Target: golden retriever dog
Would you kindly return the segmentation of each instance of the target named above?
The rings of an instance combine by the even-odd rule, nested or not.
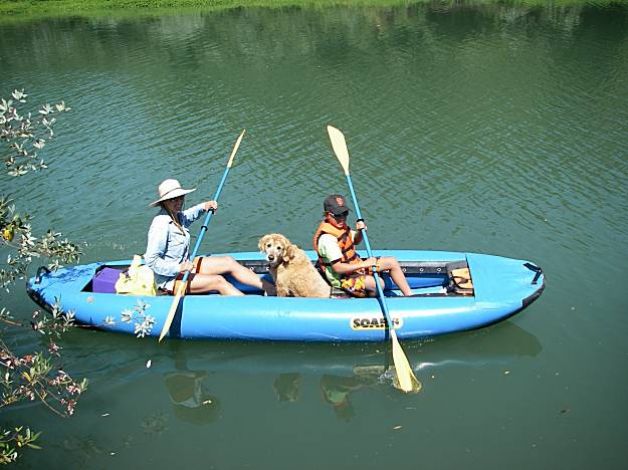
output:
[[[259,241],[258,245],[261,252],[265,254],[270,267],[270,272],[275,283],[277,296],[285,297],[289,296],[300,297],[330,297],[331,288],[321,276],[303,250],[293,244],[284,236],[274,233],[263,236]]]

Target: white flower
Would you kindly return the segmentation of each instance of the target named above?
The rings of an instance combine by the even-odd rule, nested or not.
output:
[[[42,106],[42,107],[39,111],[39,113],[43,115],[47,115],[54,111],[53,110],[52,106],[50,104],[46,104]]]
[[[121,312],[121,321],[125,323],[130,323],[133,319],[134,313],[131,309],[126,309]]]
[[[20,90],[17,90],[17,89],[13,91],[12,96],[15,99],[23,103],[25,102],[25,98],[28,96],[25,92],[24,94],[24,89]]]
[[[146,310],[150,308],[150,304],[144,302],[143,300],[139,299],[138,299],[136,308],[134,309],[139,313],[143,312]]]
[[[155,320],[154,317],[147,315],[141,323],[136,323],[134,332],[138,338],[142,338],[149,334],[152,330]]]
[[[71,108],[66,106],[64,101],[61,101],[61,103],[55,105],[56,108],[58,112],[67,111],[71,110]]]

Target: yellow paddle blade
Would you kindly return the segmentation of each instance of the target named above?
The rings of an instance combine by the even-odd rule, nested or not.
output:
[[[396,388],[406,393],[417,393],[421,390],[422,386],[421,382],[416,378],[414,374],[407,358],[397,338],[396,332],[392,329],[390,331],[392,342],[393,361],[395,366],[396,374],[396,380],[393,382]]]
[[[161,342],[169,330],[177,310],[180,300],[184,293],[187,286],[187,282],[181,283],[165,320],[164,325],[160,334],[158,342]]]
[[[327,127],[327,131],[331,142],[332,148],[346,175],[349,176],[349,165],[350,159],[348,150],[345,138],[343,133],[335,127],[328,125]]]
[[[231,168],[233,160],[235,156],[241,142],[242,138],[243,138],[246,131],[244,130],[243,130],[236,141],[236,142],[231,153],[227,164],[227,168]]]

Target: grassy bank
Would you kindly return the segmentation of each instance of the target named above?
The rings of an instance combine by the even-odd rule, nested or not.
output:
[[[207,11],[243,7],[285,7],[299,5],[323,6],[337,4],[393,4],[406,3],[402,0],[0,0],[0,22],[5,21],[42,18],[47,17],[80,16],[97,16],[101,15],[130,16],[137,14],[160,14],[172,12],[207,10]]]
[[[412,1],[396,0],[0,0],[0,15],[22,16],[45,15],[59,16],[70,15],[87,15],[110,12],[133,11],[155,12],[174,9],[181,10],[204,10],[234,8],[250,6],[267,7],[283,7],[300,5],[325,6],[340,4],[387,5],[409,3],[417,3]]]
[[[141,14],[162,14],[168,12],[179,12],[187,10],[216,10],[243,7],[267,7],[274,8],[296,6],[322,7],[336,5],[359,5],[388,6],[419,3],[434,3],[442,7],[467,5],[478,5],[496,3],[526,6],[563,6],[588,4],[605,5],[616,3],[627,4],[628,0],[472,0],[444,0],[440,1],[422,0],[0,0],[0,22],[48,17],[113,15],[118,16]]]

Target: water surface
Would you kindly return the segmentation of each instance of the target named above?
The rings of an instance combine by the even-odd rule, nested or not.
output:
[[[35,229],[55,228],[84,245],[84,261],[127,258],[143,251],[157,183],[170,176],[198,189],[190,202],[212,196],[239,130],[248,129],[202,248],[205,252],[253,251],[261,234],[278,231],[307,248],[327,193],[348,191],[323,129],[330,122],[345,131],[352,157],[352,174],[373,247],[483,252],[531,260],[544,267],[549,285],[539,301],[509,321],[484,330],[403,344],[424,388],[420,395],[402,396],[380,374],[391,362],[387,345],[341,345],[156,342],[90,331],[74,331],[64,339],[64,367],[76,377],[89,377],[92,385],[72,420],[63,421],[32,405],[3,413],[3,422],[25,422],[43,432],[44,451],[26,453],[21,467],[156,468],[191,465],[207,468],[504,468],[622,468],[625,462],[627,326],[622,269],[627,260],[628,9],[621,5],[548,8],[498,5],[448,7],[434,4],[387,7],[251,9],[138,18],[59,19],[3,25],[0,37],[0,96],[25,87],[32,104],[65,100],[73,109],[57,123],[57,140],[45,149],[51,169],[16,180],[1,176],[2,191],[19,200],[20,209],[36,214]],[[19,288],[1,300],[19,316],[27,319],[34,306]],[[37,341],[29,332],[10,336],[26,349]]]

